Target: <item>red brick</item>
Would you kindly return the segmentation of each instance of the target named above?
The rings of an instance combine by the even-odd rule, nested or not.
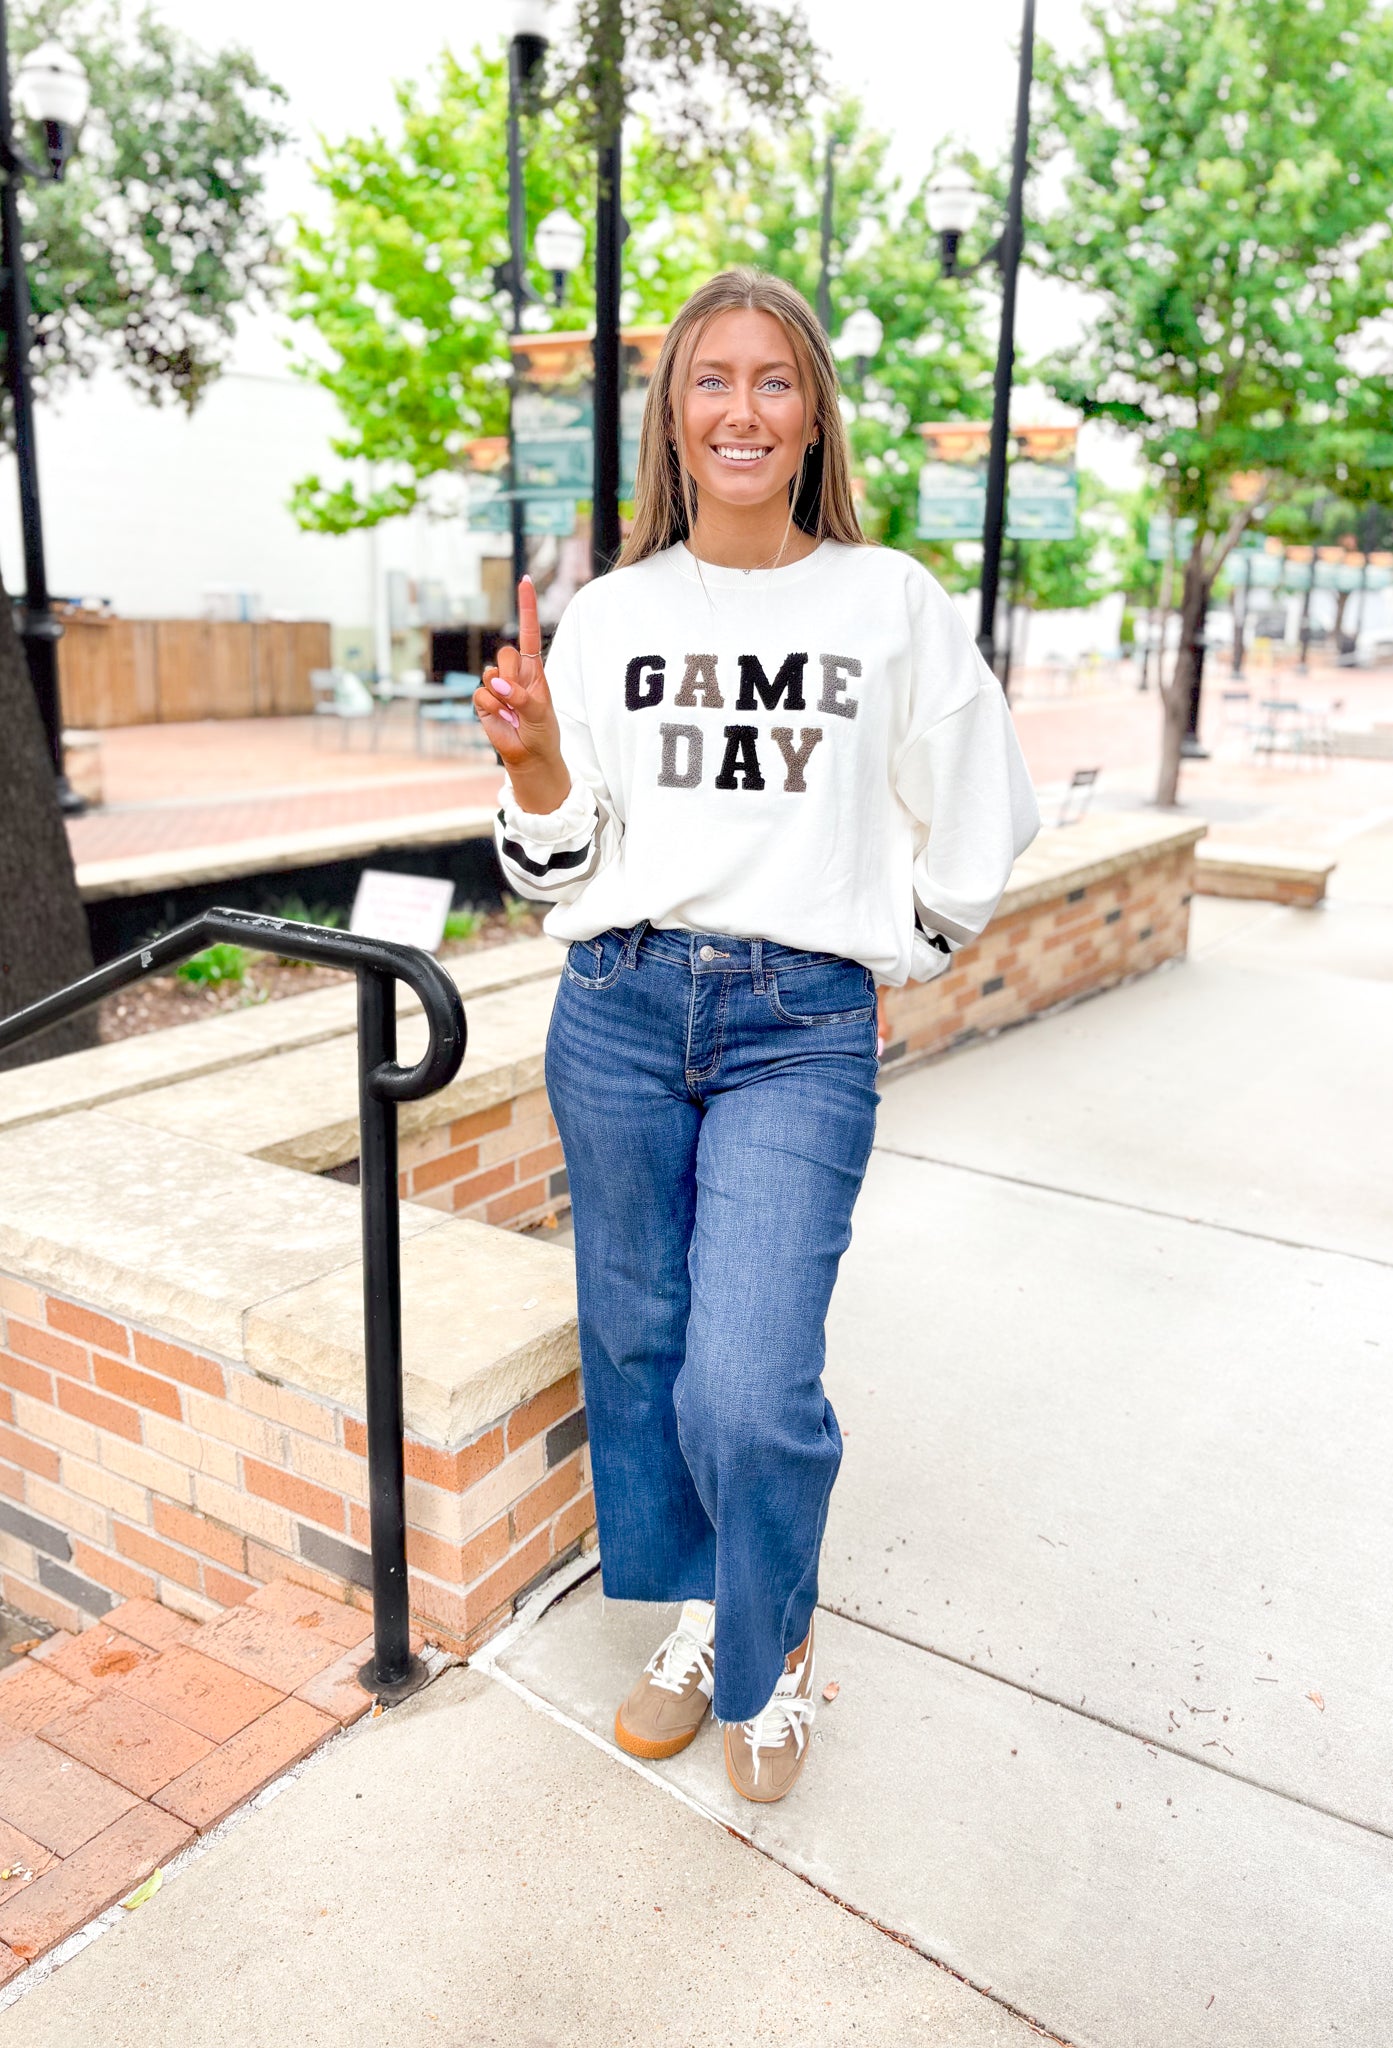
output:
[[[63,1708],[93,1696],[88,1689],[75,1683],[31,1656],[12,1660],[11,1667],[0,1678],[0,1722],[25,1733],[34,1733]],[[6,1861],[0,1855],[0,1867]]]
[[[0,1425],[0,1456],[9,1459],[51,1481],[57,1481],[60,1476],[60,1461],[57,1452],[31,1438]]]
[[[524,1180],[552,1172],[564,1164],[564,1153],[559,1139],[521,1155],[518,1161],[519,1180]]]
[[[462,1545],[453,1545],[424,1530],[407,1528],[407,1553],[409,1565],[449,1584],[468,1585],[500,1561],[510,1547],[511,1538],[507,1516],[501,1516]]]
[[[46,1319],[49,1326],[85,1345],[91,1345],[118,1356],[129,1356],[130,1334],[125,1326],[91,1310],[51,1297],[46,1303]]]
[[[197,1631],[197,1623],[154,1600],[133,1599],[114,1609],[106,1618],[108,1626],[153,1650],[163,1650],[190,1639]]]
[[[0,1388],[0,1421],[7,1423],[14,1423],[14,1413],[13,1394],[6,1389]]]
[[[281,1577],[363,1610],[371,1611],[371,1596],[367,1589],[348,1583],[301,1560],[271,1549],[249,1538],[247,1544],[247,1569],[250,1576],[264,1584]]]
[[[582,1403],[579,1375],[573,1372],[550,1387],[544,1389],[513,1411],[507,1419],[507,1448],[511,1452],[579,1407]]]
[[[53,1404],[55,1398],[53,1376],[47,1372],[42,1371],[8,1351],[0,1351],[0,1380],[8,1386],[33,1398]]]
[[[201,1590],[201,1570],[197,1559],[133,1526],[117,1521],[112,1524],[116,1549],[159,1574],[195,1590]]]
[[[59,1856],[69,1856],[137,1803],[132,1794],[81,1763],[65,1758],[59,1751],[35,1737],[26,1735],[0,1748],[0,1816]],[[0,1940],[10,1938],[0,1928]]]
[[[561,1552],[587,1533],[595,1525],[595,1511],[593,1491],[588,1489],[558,1516],[551,1529],[553,1554]]]
[[[138,1410],[68,1379],[60,1378],[57,1382],[58,1406],[99,1427],[137,1442],[141,1441],[141,1426]]]
[[[404,1463],[407,1476],[455,1493],[462,1492],[502,1462],[505,1452],[503,1428],[496,1426],[469,1444],[454,1451],[446,1451],[407,1437],[404,1448]]]
[[[0,1939],[18,1956],[28,1961],[42,1954],[129,1893],[193,1839],[190,1828],[176,1818],[139,1803],[134,1808],[24,1890],[13,1902],[0,1909]]]
[[[50,1851],[7,1823],[0,1821],[0,1906],[6,1905],[25,1888],[28,1878],[17,1873],[24,1871],[35,1877],[54,1865],[57,1860]],[[5,1982],[4,1959],[0,1954],[0,1983]],[[13,1869],[17,1871],[15,1876],[6,1878],[4,1873]]]
[[[372,1704],[373,1695],[359,1683],[357,1673],[371,1652],[370,1640],[346,1652],[340,1660],[315,1676],[297,1691],[295,1697],[330,1716],[341,1725],[347,1725],[358,1719]]]
[[[200,1514],[156,1497],[153,1503],[153,1518],[156,1531],[173,1541],[197,1552],[230,1570],[242,1571],[246,1564],[246,1540],[243,1535]]]
[[[368,1511],[357,1502],[349,1502],[349,1534],[353,1541],[362,1548],[371,1549],[371,1526]]]
[[[367,1436],[365,1423],[352,1416],[345,1414],[342,1419],[343,1447],[350,1452],[365,1457],[367,1453]]]
[[[123,1600],[142,1597],[153,1599],[156,1589],[154,1580],[145,1572],[138,1571],[79,1539],[72,1538],[73,1565],[84,1575],[120,1594]]]
[[[252,1608],[275,1616],[283,1623],[346,1649],[357,1646],[371,1630],[359,1612],[285,1579],[277,1579],[255,1591],[247,1604]]]
[[[205,1563],[203,1567],[203,1589],[207,1596],[226,1608],[240,1604],[257,1588],[255,1582],[224,1571],[210,1563]]]
[[[249,1492],[338,1532],[345,1529],[345,1502],[343,1496],[305,1480],[264,1464],[249,1456],[243,1456],[244,1483]]]
[[[531,1210],[544,1206],[549,1199],[545,1180],[536,1180],[494,1197],[485,1204],[484,1220],[491,1224],[502,1224],[514,1219]]]
[[[82,1347],[50,1332],[20,1323],[11,1317],[8,1321],[8,1336],[10,1349],[20,1356],[76,1378],[87,1380],[90,1376],[87,1354]]]
[[[450,1127],[450,1143],[456,1146],[504,1127],[511,1121],[512,1113],[511,1100],[488,1109],[475,1112],[461,1119],[455,1120]]]
[[[210,1395],[224,1397],[226,1392],[225,1378],[222,1368],[215,1362],[141,1332],[134,1334],[134,1347],[136,1360],[151,1371],[182,1382]]]
[[[8,1464],[0,1463],[0,1492],[17,1501],[23,1501],[25,1497],[23,1474],[19,1469]]]
[[[0,1576],[0,1587],[6,1600],[27,1614],[51,1623],[60,1630],[76,1632],[85,1627],[87,1618],[71,1603],[31,1583],[6,1572]]]
[[[538,1531],[526,1544],[513,1553],[486,1578],[473,1587],[466,1596],[466,1609],[471,1626],[504,1602],[511,1600],[518,1590],[545,1568],[551,1554],[548,1532],[544,1529]]]
[[[84,1630],[45,1658],[46,1665],[79,1684],[95,1691],[108,1684],[123,1684],[136,1672],[153,1661],[157,1653],[102,1622]]]
[[[121,1686],[120,1691],[215,1743],[223,1743],[271,1709],[284,1696],[282,1690],[251,1677],[214,1658],[205,1656],[192,1644],[177,1645],[143,1667]]]
[[[62,1710],[42,1728],[43,1740],[145,1799],[209,1755],[213,1745],[204,1737],[128,1695],[109,1689]]]
[[[513,1505],[510,1511],[514,1540],[521,1541],[562,1509],[582,1484],[583,1453],[576,1452]]]
[[[515,1162],[509,1160],[497,1166],[456,1182],[453,1193],[453,1205],[457,1210],[480,1201],[515,1183]]]
[[[336,1660],[343,1646],[315,1631],[305,1631],[273,1614],[243,1603],[204,1625],[197,1640],[200,1653],[223,1663],[284,1693],[292,1692],[314,1674]]]
[[[413,1192],[419,1193],[474,1173],[478,1166],[478,1144],[457,1149],[432,1160],[423,1162],[412,1170]]]
[[[106,1391],[132,1403],[137,1407],[147,1408],[177,1420],[183,1417],[182,1399],[178,1389],[167,1380],[140,1371],[119,1361],[98,1353],[93,1357],[93,1376],[97,1385]]]
[[[318,1711],[304,1701],[291,1698],[281,1702],[156,1795],[155,1804],[201,1830],[212,1826],[319,1745],[339,1724],[332,1716]]]

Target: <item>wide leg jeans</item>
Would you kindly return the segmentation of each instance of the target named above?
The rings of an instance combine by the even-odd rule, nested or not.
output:
[[[760,941],[638,927],[572,945],[561,978],[547,1045],[547,1086],[565,1152],[574,1212],[581,1349],[605,1593],[655,1603],[700,1597],[716,1601],[715,1714],[725,1722],[753,1718],[772,1696],[785,1655],[804,1640],[816,1604],[819,1553],[842,1446],[836,1418],[822,1388],[825,1316],[874,1136],[877,1008],[872,976],[855,962]]]

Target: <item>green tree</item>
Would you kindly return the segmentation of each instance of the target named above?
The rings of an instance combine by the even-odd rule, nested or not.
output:
[[[41,0],[16,8],[11,27],[12,60],[51,36],[81,54],[92,95],[77,151],[61,184],[25,183],[21,198],[35,320],[34,361],[38,388],[51,390],[109,360],[154,403],[173,397],[191,409],[226,361],[236,307],[268,287],[273,276],[273,232],[264,207],[265,159],[288,138],[276,111],[283,96],[244,50],[233,47],[206,56],[146,10],[128,25],[112,0]]]
[[[1125,519],[1119,502],[1091,472],[1079,471],[1078,515],[1074,537],[1067,540],[1044,540],[1009,543],[1007,584],[1012,615],[1011,658],[1013,667],[1024,666],[1031,618],[1037,612],[1088,609],[1121,586],[1119,573]]]
[[[264,157],[285,138],[275,111],[279,94],[246,53],[232,48],[207,57],[145,12],[127,27],[115,6],[79,0],[20,1],[9,23],[13,59],[52,35],[80,53],[91,85],[91,106],[63,184],[24,183],[19,200],[35,319],[33,358],[37,390],[50,392],[110,361],[153,403],[172,397],[191,408],[219,372],[232,338],[234,308],[269,280],[272,232],[263,205]],[[46,747],[8,600],[0,589],[0,985],[0,1015],[13,1012],[91,969],[90,946]],[[9,1055],[12,1065],[96,1042],[95,1015],[91,1012]]]
[[[1109,415],[1136,429],[1171,514],[1196,519],[1195,543],[1184,569],[1179,657],[1166,687],[1158,804],[1175,803],[1185,718],[1198,673],[1204,617],[1216,577],[1233,545],[1297,482],[1352,462],[1393,427],[1393,400],[1386,381],[1359,375],[1359,350],[1386,307],[1393,267],[1387,212],[1393,153],[1387,82],[1393,74],[1393,15],[1368,0],[1113,0],[1088,7],[1093,44],[1075,63],[1042,49],[1036,123],[1039,155],[1061,159],[1063,198],[1036,226],[1028,253],[1034,264],[1090,293],[1089,327],[1080,347],[1046,367],[1055,392],[1088,415]],[[1263,479],[1255,497],[1232,486],[1243,473]]]

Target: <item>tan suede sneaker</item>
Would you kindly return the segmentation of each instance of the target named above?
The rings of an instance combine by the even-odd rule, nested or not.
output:
[[[629,1754],[652,1761],[676,1755],[694,1739],[709,1708],[713,1687],[714,1606],[710,1602],[689,1599],[683,1606],[676,1628],[666,1637],[646,1666],[643,1674],[616,1713],[614,1730],[616,1743]]]
[[[815,1708],[813,1693],[815,1662],[812,1624],[803,1645],[786,1659],[785,1669],[767,1706],[752,1721],[725,1726],[724,1747],[727,1773],[732,1785],[745,1799],[763,1804],[778,1801],[790,1791],[806,1763]]]

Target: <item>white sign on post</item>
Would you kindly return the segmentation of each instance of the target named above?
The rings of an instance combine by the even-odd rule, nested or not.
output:
[[[413,945],[434,954],[440,946],[454,895],[453,881],[367,869],[361,873],[355,897],[350,927],[354,934]]]

